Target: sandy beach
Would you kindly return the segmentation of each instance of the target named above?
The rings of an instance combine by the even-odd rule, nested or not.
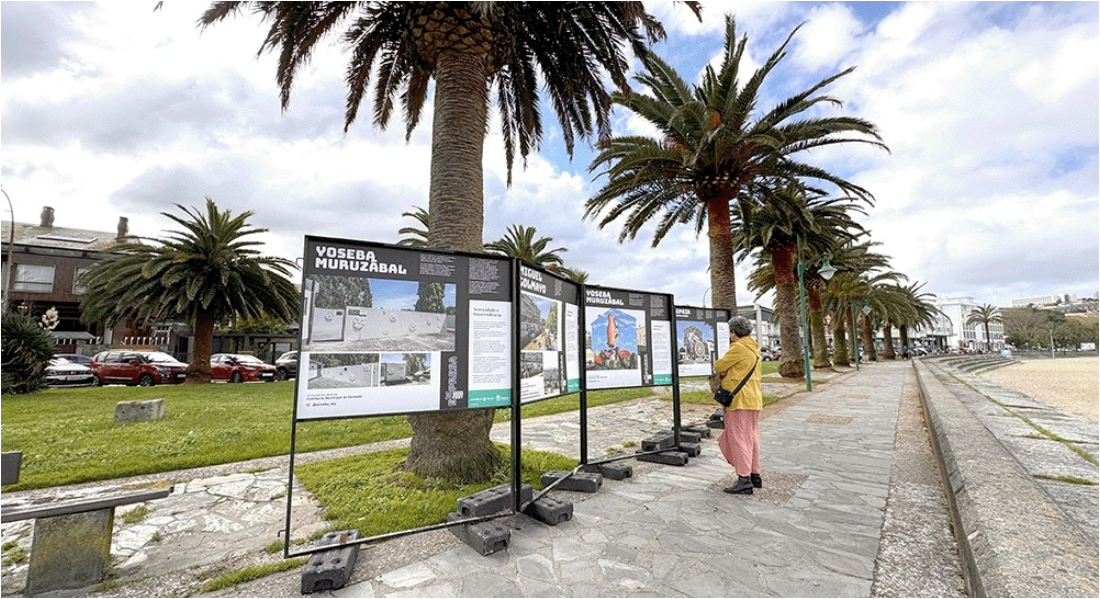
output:
[[[1038,400],[1066,411],[1087,417],[1094,422],[1098,422],[1098,405],[1100,401],[1100,358],[1094,357],[1028,360],[979,375],[994,384],[1026,394]]]

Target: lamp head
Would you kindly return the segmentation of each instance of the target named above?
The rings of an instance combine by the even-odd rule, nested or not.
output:
[[[872,309],[868,304],[864,304],[862,311],[864,315],[868,315],[871,313]]]
[[[829,259],[827,255],[822,255],[822,264],[817,273],[826,281],[830,280],[837,271],[837,269],[830,264]]]

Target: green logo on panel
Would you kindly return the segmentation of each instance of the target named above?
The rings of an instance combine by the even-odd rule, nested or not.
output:
[[[503,389],[501,390],[485,390],[471,391],[469,395],[468,408],[506,407],[511,405],[511,389]]]
[[[670,374],[654,374],[654,385],[670,385],[673,381],[671,372]]]
[[[580,388],[580,379],[569,379],[567,382],[567,393],[579,392]]]

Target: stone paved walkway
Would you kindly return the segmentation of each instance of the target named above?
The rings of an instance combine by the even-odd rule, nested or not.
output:
[[[765,488],[751,497],[726,495],[720,489],[731,482],[731,470],[721,457],[713,438],[704,442],[704,453],[684,468],[636,463],[633,479],[606,482],[596,495],[561,494],[575,503],[574,520],[551,528],[522,516],[506,519],[513,532],[509,550],[484,558],[443,530],[363,548],[351,586],[327,595],[343,597],[490,596],[871,596],[891,479],[896,427],[909,364],[899,362],[875,365],[783,402],[761,423]],[[123,578],[161,574],[201,563],[228,562],[233,555],[262,555],[283,526],[286,472],[278,457],[258,461],[156,477],[178,482],[174,495],[149,504],[150,514],[138,524],[118,523],[113,550]],[[589,455],[593,459],[642,438],[672,423],[669,402],[652,399],[594,408],[590,416]],[[523,445],[577,455],[579,425],[575,412],[536,419],[525,427]],[[297,570],[221,592],[220,596],[300,596]],[[193,587],[153,579],[108,590],[111,596],[162,596],[193,592]],[[297,488],[293,539],[323,527],[318,506]],[[4,495],[4,504],[59,493],[77,496],[103,492],[105,486],[83,485],[75,488]],[[3,569],[4,596],[22,587],[20,565]],[[684,407],[683,423],[698,422],[712,411],[707,407]],[[27,543],[29,530],[3,526],[3,540]],[[784,394],[798,391],[800,386],[775,384]],[[494,430],[494,439],[507,440],[507,428]],[[144,484],[134,479],[110,484]]]
[[[483,558],[466,546],[458,546],[418,562],[331,593],[335,597],[489,596],[512,597],[553,596],[870,596],[889,487],[895,426],[907,365],[898,362],[864,370],[857,385],[834,384],[824,388],[764,420],[762,432],[765,491],[749,497],[724,494],[720,489],[731,482],[731,471],[712,443],[686,467],[663,466],[626,480],[606,482],[601,491],[574,505],[574,520],[551,528],[521,517],[515,519],[509,550]]]

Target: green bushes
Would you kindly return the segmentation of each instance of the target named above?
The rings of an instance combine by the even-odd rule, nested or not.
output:
[[[55,353],[55,344],[49,333],[40,326],[36,320],[26,315],[14,312],[5,312],[2,317],[2,340],[0,344],[2,351],[2,376],[0,376],[0,391],[5,394],[9,393],[22,394],[37,391],[44,386],[47,365]]]

